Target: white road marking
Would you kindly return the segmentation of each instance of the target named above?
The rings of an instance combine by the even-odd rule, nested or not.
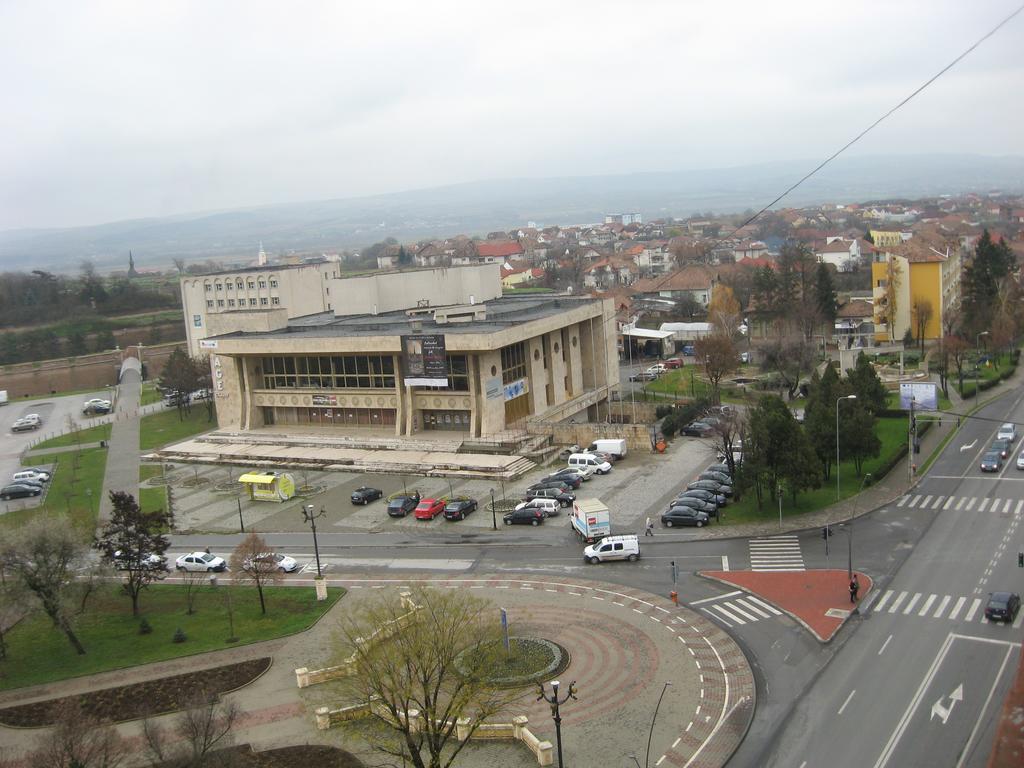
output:
[[[922,509],[928,508],[929,503],[933,499],[933,495],[927,495],[924,499],[921,504]]]
[[[918,614],[920,616],[924,616],[928,611],[938,596],[932,593],[926,600],[922,606]]]
[[[704,603],[711,602],[721,599],[738,596],[744,593],[740,590],[736,590],[731,592],[691,602],[690,605],[699,605]]]
[[[753,612],[764,618],[770,618],[771,615],[757,607],[752,603],[742,598],[735,600],[735,602],[743,606],[748,610]]]
[[[756,597],[751,595],[747,599],[759,605],[771,613],[775,615],[782,615],[782,612],[778,610],[773,606]]]
[[[914,607],[922,596],[922,593],[915,593],[903,610],[903,614],[906,615],[910,614]]]
[[[952,504],[954,500],[955,497],[951,496],[949,497],[948,497],[943,507],[944,510],[948,510]]]
[[[893,594],[893,590],[887,590],[882,596],[876,604],[873,609],[875,612],[879,612],[882,610],[889,599]]]
[[[907,506],[912,508],[917,506],[918,501],[921,497],[919,494],[914,496],[913,497]]]
[[[890,634],[885,641],[879,650],[877,655],[881,655],[885,650],[894,635]]]
[[[976,501],[976,497],[969,497],[965,512],[966,511],[971,511]]]
[[[951,599],[951,596],[945,595],[941,601],[938,607],[933,615],[933,618],[940,618]]]
[[[727,626],[727,627],[732,628],[732,624],[716,614],[711,612],[708,608],[704,608],[699,609],[703,611],[710,616],[714,618]],[[681,637],[680,640],[684,640]],[[693,653],[691,648],[691,654]]]
[[[973,618],[979,607],[981,603],[981,598],[975,598],[972,603],[968,612],[964,617],[965,621],[969,622],[973,620]]]
[[[960,596],[955,604],[953,609],[948,617],[951,620],[956,620],[957,617],[964,604],[966,601],[966,597]]]
[[[846,707],[852,699],[855,693],[856,693],[856,689],[853,689],[837,712],[837,715],[842,715]]]
[[[898,507],[902,507],[907,502],[908,498],[908,497],[904,495],[898,501],[896,505]]]
[[[722,563],[722,570],[727,572],[730,570],[729,565],[729,560],[727,555],[721,555]]]
[[[1017,617],[1011,626],[1015,629],[1019,629],[1022,625],[1022,621],[1024,621],[1024,611],[1018,611]]]
[[[908,593],[906,591],[902,591],[896,598],[893,602],[888,611],[891,614],[896,612],[902,602],[907,596]]]
[[[961,509],[967,501],[967,497],[961,497],[961,498],[956,507],[956,511],[962,510]]]
[[[726,604],[730,610],[740,615],[752,623],[757,621],[758,617],[749,613],[736,604],[740,601],[733,602],[731,601]]]
[[[740,625],[744,625],[747,623],[743,619],[735,615],[723,606],[719,605],[713,605],[709,608],[718,612],[735,623]]]
[[[978,508],[978,512],[984,512],[989,502],[989,498],[985,497],[986,498],[982,498],[981,502]]]

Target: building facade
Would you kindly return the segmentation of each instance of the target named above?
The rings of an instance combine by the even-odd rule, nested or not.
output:
[[[619,380],[614,303],[606,299],[544,295],[502,297],[497,264],[439,270],[416,270],[329,281],[336,309],[293,319],[284,308],[214,316],[212,330],[217,334],[202,341],[213,368],[218,419],[222,429],[247,430],[285,426],[338,432],[373,429],[399,437],[427,431],[455,431],[482,439],[521,425],[527,419],[559,421],[581,413],[594,419]]]

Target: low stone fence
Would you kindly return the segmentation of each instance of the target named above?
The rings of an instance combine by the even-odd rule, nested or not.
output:
[[[528,425],[529,433],[538,435],[546,434],[551,436],[552,442],[554,446],[579,445],[585,448],[595,440],[604,438],[625,439],[629,452],[650,452],[650,427],[646,424],[571,423],[534,422]]]
[[[522,742],[535,755],[539,766],[551,766],[553,762],[553,746],[550,741],[538,739],[528,728],[528,718],[524,716],[513,716],[510,723],[479,723],[474,730],[472,718],[458,718],[455,723],[455,735],[461,742],[468,739],[481,740],[516,740]],[[343,723],[373,714],[386,720],[392,720],[391,715],[387,708],[378,701],[371,702],[335,709],[321,707],[316,710],[316,725],[319,730],[326,730]],[[411,731],[416,732],[423,728],[424,719],[417,710],[410,710],[406,715]],[[446,721],[443,726],[449,726],[451,721]]]

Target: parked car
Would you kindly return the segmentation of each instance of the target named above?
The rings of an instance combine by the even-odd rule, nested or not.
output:
[[[620,560],[624,559],[634,563],[640,556],[639,541],[637,535],[617,535],[606,537],[584,549],[584,561],[590,564],[596,564],[608,560]]]
[[[648,373],[652,373],[656,375],[659,375],[667,371],[667,367],[662,363],[657,363],[647,368],[646,370]]]
[[[717,463],[716,464],[712,464],[705,468],[704,472],[719,472],[731,476],[731,471],[727,463]]]
[[[19,498],[39,496],[42,492],[42,488],[36,485],[25,483],[13,483],[0,488],[0,500],[7,500],[15,498]]]
[[[574,494],[562,491],[556,488],[539,488],[534,490],[528,490],[525,499],[527,501],[539,498],[555,499],[562,507],[568,507],[574,502],[576,498]]]
[[[1007,440],[1002,440],[996,439],[992,444],[989,451],[997,451],[1002,459],[1007,459],[1012,449],[1011,443]]]
[[[705,421],[699,420],[686,425],[682,430],[683,436],[704,437],[709,435],[713,432],[714,428],[711,424]]]
[[[990,451],[985,453],[980,462],[980,469],[985,472],[998,472],[1002,467],[1002,458],[997,451]],[[1020,464],[1020,460],[1018,457],[1018,464]]]
[[[21,432],[34,430],[38,428],[39,424],[31,420],[24,418],[19,418],[12,424],[11,429],[12,432]]]
[[[674,357],[675,358],[670,358],[664,361],[665,368],[670,370],[680,368],[684,366],[684,362],[682,358]]]
[[[83,405],[83,414],[96,414],[109,413],[111,409],[112,405],[111,401],[100,398],[94,398],[86,401]]]
[[[710,491],[730,498],[733,494],[732,485],[722,483],[712,480],[698,480],[687,484],[687,490],[701,489]]]
[[[567,474],[569,473],[556,476],[548,476],[534,483],[533,486],[539,487],[563,485],[570,490],[578,489],[582,484],[582,477],[578,474]]]
[[[405,494],[400,494],[389,499],[387,507],[387,514],[392,517],[404,517],[415,510],[420,500],[420,494],[416,493],[411,495]]]
[[[247,558],[243,564],[246,570],[254,570],[263,572],[273,570],[277,570],[281,572],[293,572],[298,569],[299,564],[294,558],[278,553],[260,553],[251,558]]]
[[[432,520],[438,515],[443,513],[446,505],[444,500],[431,498],[427,498],[421,500],[416,507],[414,513],[415,518],[419,520]]]
[[[652,381],[658,379],[658,374],[647,371],[640,371],[630,376],[628,381],[637,382]]]
[[[672,500],[669,505],[669,510],[678,507],[687,507],[701,511],[709,515],[713,515],[717,516],[718,507],[715,503],[705,501],[696,497],[685,496],[681,496]]]
[[[472,498],[464,497],[457,497],[449,500],[444,509],[444,517],[449,520],[463,520],[466,516],[474,511],[478,508],[478,502]]]
[[[563,492],[570,492],[575,489],[569,480],[555,479],[553,480],[542,480],[529,486],[528,490],[532,490],[546,488],[555,488],[560,490]]]
[[[194,552],[179,556],[175,562],[176,569],[180,571],[199,572],[220,572],[226,570],[227,564],[225,560],[208,552]]]
[[[372,487],[365,486],[355,489],[351,494],[351,503],[365,505],[372,501],[382,498],[383,494],[382,490]]]
[[[518,504],[515,508],[516,511],[524,509],[536,509],[541,511],[547,517],[557,516],[561,507],[558,501],[554,499],[537,498]]]
[[[15,483],[32,487],[42,490],[45,485],[44,481],[36,477],[24,477],[14,481]]]
[[[39,470],[35,468],[26,468],[15,473],[12,477],[12,482],[18,482],[23,479],[36,479],[45,483],[50,481],[52,475],[48,472],[43,470]]]
[[[722,507],[728,505],[728,500],[726,496],[702,489],[696,489],[692,490],[687,490],[681,493],[677,498],[690,497],[697,498],[709,503],[713,503],[718,507]]]
[[[1002,440],[1006,440],[1012,443],[1016,440],[1017,435],[1016,434],[1015,425],[1012,423],[1003,423],[1000,427],[997,433],[997,439]]]
[[[588,467],[594,472],[599,475],[606,474],[612,471],[612,466],[610,462],[598,455],[586,452],[572,453],[567,459],[567,463],[570,468],[584,467]]]
[[[703,480],[713,480],[725,484],[732,484],[732,479],[729,474],[715,471],[706,470],[699,475],[698,479]]]
[[[1008,623],[1014,620],[1020,608],[1021,600],[1018,594],[1007,592],[992,592],[990,596],[983,615],[990,621],[1004,621]]]
[[[695,356],[695,346],[691,344],[685,344],[682,348],[681,352],[685,356]]]
[[[533,508],[522,508],[508,513],[503,516],[503,521],[505,525],[525,524],[536,526],[542,524],[545,518],[544,514],[541,510]]]
[[[557,479],[563,477],[577,477],[584,482],[590,479],[594,473],[591,467],[587,466],[580,466],[562,469],[548,475],[546,479]]]
[[[662,525],[669,528],[677,526],[691,526],[702,527],[709,522],[709,518],[706,512],[688,507],[673,507],[661,515]]]
[[[138,568],[142,570],[166,570],[166,557],[153,553],[146,553],[141,555],[138,562]],[[113,559],[114,567],[118,570],[128,570],[132,569],[131,557],[119,550],[114,552]]]

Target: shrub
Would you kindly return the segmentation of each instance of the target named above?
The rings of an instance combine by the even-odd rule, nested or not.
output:
[[[183,643],[188,639],[185,633],[179,626],[176,630],[173,636],[172,641],[174,643]]]
[[[138,632],[141,635],[146,635],[151,634],[153,630],[150,624],[147,619],[144,617],[140,620]]]

